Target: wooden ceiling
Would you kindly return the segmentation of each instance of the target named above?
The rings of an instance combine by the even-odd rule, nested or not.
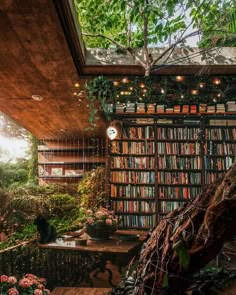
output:
[[[87,101],[80,103],[73,95],[75,82],[88,76],[93,76],[101,74],[110,75],[143,75],[143,69],[138,66],[120,66],[86,65],[83,52],[72,21],[67,0],[56,0],[52,1],[44,0],[0,0],[0,111],[6,114],[32,133],[39,139],[48,140],[79,138],[90,136],[91,132],[84,132],[85,128],[89,126],[88,117]],[[104,136],[106,125],[105,119],[101,118],[95,132],[99,136]],[[228,74],[236,74],[235,65],[228,67]],[[32,95],[39,95],[43,97],[43,101],[36,101],[32,99]],[[180,74],[179,67],[172,68],[172,74]],[[182,67],[188,74],[192,67]],[[169,66],[169,74],[171,70]]]
[[[74,81],[78,80],[78,75],[54,5],[53,1],[43,0],[0,0],[0,111],[6,114],[41,140],[42,139],[76,138],[90,135],[83,130],[88,126],[88,116],[87,103],[79,105],[78,100],[73,97],[73,90]],[[105,121],[100,121],[98,133],[104,135]],[[43,101],[36,101],[32,99],[32,95],[42,95]]]

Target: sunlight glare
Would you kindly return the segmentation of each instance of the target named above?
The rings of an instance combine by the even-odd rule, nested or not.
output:
[[[29,149],[28,143],[26,140],[13,138],[13,139],[5,137],[1,135],[0,136],[0,149],[1,151],[0,156],[0,160],[1,162],[14,161],[18,158],[27,158],[27,152]]]

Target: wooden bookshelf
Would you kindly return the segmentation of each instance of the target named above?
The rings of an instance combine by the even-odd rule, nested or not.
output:
[[[188,115],[162,114],[144,114],[112,114],[112,119],[123,120],[123,128],[120,137],[110,141],[110,199],[112,208],[120,218],[120,228],[153,228],[161,218],[184,203],[188,202],[202,191],[203,187],[222,175],[236,159],[236,114],[209,114],[197,113]]]
[[[95,140],[82,140],[74,142],[52,142],[46,141],[44,145],[38,145],[38,175],[40,184],[61,183],[67,183],[74,184],[78,183],[83,176],[85,172],[89,171],[102,165],[105,166],[105,142],[100,139]]]

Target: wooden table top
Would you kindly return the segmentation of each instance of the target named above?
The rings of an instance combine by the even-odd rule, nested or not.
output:
[[[147,232],[141,231],[117,230],[115,234],[108,240],[96,241],[90,240],[86,234],[84,237],[87,238],[87,245],[75,245],[75,238],[73,238],[69,241],[57,241],[53,243],[45,244],[39,244],[39,248],[54,249],[68,250],[81,251],[91,252],[110,253],[114,253],[121,254],[128,253],[132,251],[137,247],[141,245],[147,236]],[[119,239],[119,235],[139,235],[139,238],[137,240],[125,241]]]
[[[106,295],[113,289],[109,288],[85,288],[67,287],[56,287],[51,294],[52,295]]]

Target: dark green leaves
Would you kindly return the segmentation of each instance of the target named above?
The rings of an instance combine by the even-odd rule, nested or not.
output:
[[[187,247],[186,242],[184,240],[180,240],[173,245],[173,250],[178,254],[180,262],[180,264],[183,268],[185,271],[188,267],[190,262],[190,258]]]

